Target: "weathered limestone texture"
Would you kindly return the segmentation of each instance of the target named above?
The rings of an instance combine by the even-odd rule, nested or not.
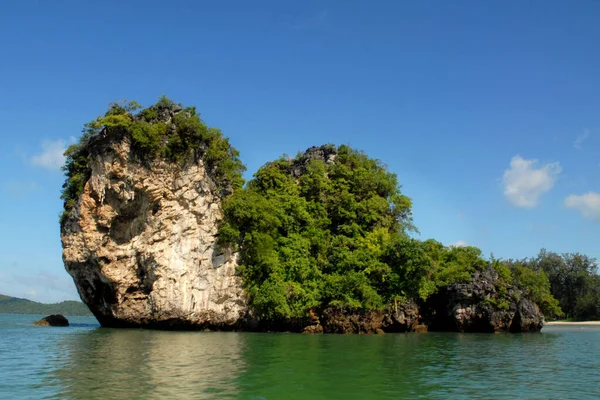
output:
[[[237,255],[216,245],[218,225],[221,218],[221,198],[201,159],[184,165],[166,162],[159,158],[143,161],[133,152],[128,137],[98,137],[90,146],[91,175],[77,204],[62,227],[63,258],[67,271],[72,275],[81,297],[103,326],[144,326],[158,328],[188,328],[235,329],[239,327],[246,315],[247,302],[244,296],[240,277],[236,275]]]

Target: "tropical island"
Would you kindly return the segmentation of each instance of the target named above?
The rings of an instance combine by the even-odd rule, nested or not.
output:
[[[63,191],[64,209],[60,222],[65,267],[73,277],[81,297],[103,326],[172,329],[202,329],[353,333],[398,332],[426,330],[492,332],[519,332],[540,331],[545,318],[599,319],[600,287],[595,260],[580,254],[560,255],[544,251],[534,258],[518,260],[487,259],[477,247],[446,246],[432,239],[418,240],[411,215],[412,200],[401,192],[397,178],[384,164],[349,146],[328,144],[311,148],[294,157],[284,156],[261,167],[248,182],[243,182],[240,155],[218,129],[206,126],[194,107],[184,107],[164,97],[147,109],[134,102],[113,103],[105,114],[85,125],[80,141],[67,150]]]

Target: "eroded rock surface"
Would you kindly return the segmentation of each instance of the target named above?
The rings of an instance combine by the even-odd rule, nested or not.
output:
[[[327,308],[318,315],[312,313],[307,325],[302,330],[303,333],[337,333],[342,334],[361,333],[366,334],[410,332],[422,331],[423,329],[419,308],[416,303],[410,301],[408,302],[398,303],[394,306],[380,311],[376,310],[368,311],[351,310],[342,308]],[[427,330],[426,325],[424,330]]]
[[[199,328],[234,329],[239,326],[246,315],[246,300],[243,294],[241,280],[236,274],[237,255],[218,246],[216,236],[221,215],[221,199],[201,160],[182,166],[157,159],[141,161],[132,150],[128,137],[106,137],[97,139],[90,149],[91,175],[77,204],[62,226],[63,257],[67,271],[72,275],[81,297],[103,326],[144,326],[160,328]]]
[[[517,288],[510,286],[505,287],[503,296],[499,296],[497,285],[499,281],[498,275],[491,267],[481,271],[475,272],[469,283],[453,283],[439,293],[433,296],[423,307],[430,330],[468,332],[539,332],[544,325],[544,317],[537,305],[523,295]]]

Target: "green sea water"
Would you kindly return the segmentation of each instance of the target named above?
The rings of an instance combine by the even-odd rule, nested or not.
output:
[[[67,328],[34,327],[30,323],[42,317],[27,315],[0,315],[0,399],[359,399],[600,399],[600,329],[596,327],[547,327],[539,334],[465,334],[443,333],[368,335],[320,335],[151,331],[145,330],[122,330],[99,328],[94,318],[71,317],[72,326]]]

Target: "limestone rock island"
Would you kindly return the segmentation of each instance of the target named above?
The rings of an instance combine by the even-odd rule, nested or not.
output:
[[[199,329],[355,333],[375,333],[438,330],[485,332],[539,332],[546,314],[560,315],[560,308],[550,293],[548,279],[542,272],[483,258],[479,248],[446,246],[434,240],[416,240],[410,233],[416,230],[412,222],[411,199],[401,193],[396,177],[381,162],[347,146],[328,145],[310,148],[294,157],[284,156],[261,167],[245,185],[241,175],[244,169],[237,152],[219,130],[204,124],[193,106],[185,108],[164,97],[144,110],[135,102],[113,104],[104,115],[85,125],[81,140],[67,150],[63,191],[64,211],[60,219],[64,262],[83,300],[103,326],[172,329]]]
[[[72,172],[65,189],[66,208],[61,225],[64,264],[74,280],[81,297],[102,325],[112,327],[146,326],[159,328],[201,326],[229,330],[238,325],[247,308],[240,277],[236,275],[237,255],[216,245],[222,197],[233,189],[236,182],[228,179],[221,157],[232,164],[232,174],[239,178],[237,158],[219,131],[207,128],[199,119],[194,109],[184,109],[165,99],[151,108],[133,117],[125,107],[115,104],[103,119],[87,125],[87,133],[80,143],[69,150]],[[178,130],[186,140],[168,141],[170,131]],[[214,158],[203,157],[209,151]]]

